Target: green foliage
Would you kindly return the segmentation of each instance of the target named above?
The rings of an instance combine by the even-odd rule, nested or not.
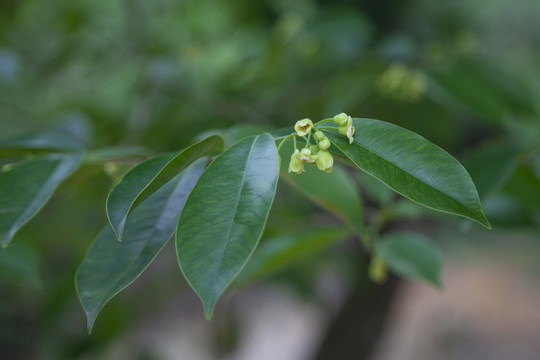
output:
[[[386,233],[375,245],[375,255],[381,258],[389,268],[396,273],[407,278],[420,279],[438,287],[442,287],[440,276],[442,265],[442,255],[440,249],[426,237],[420,234],[403,232],[399,233]]]
[[[281,179],[293,186],[279,186],[264,232],[249,237],[243,255],[226,281],[241,285],[264,277],[270,281],[285,277],[308,294],[317,282],[296,275],[294,264],[313,270],[325,268],[340,249],[338,264],[348,255],[356,264],[367,254],[373,259],[372,278],[382,282],[388,269],[404,276],[439,284],[439,277],[425,271],[425,259],[408,252],[419,244],[400,235],[391,247],[392,261],[377,250],[386,246],[388,229],[414,228],[431,233],[449,222],[467,239],[469,226],[456,226],[461,219],[432,211],[417,204],[473,219],[495,231],[530,229],[538,234],[540,207],[540,125],[538,54],[533,39],[538,38],[538,2],[444,2],[443,6],[424,0],[393,6],[351,2],[212,0],[189,2],[153,1],[57,1],[9,1],[0,3],[0,190],[0,237],[3,245],[13,240],[6,249],[0,249],[0,278],[4,302],[18,305],[0,312],[0,348],[12,358],[103,358],[110,344],[156,304],[163,303],[184,284],[178,277],[177,265],[160,256],[158,274],[125,297],[116,297],[105,308],[91,338],[72,324],[83,322],[71,280],[78,264],[87,269],[89,256],[101,248],[107,255],[89,263],[100,264],[81,282],[79,270],[77,287],[95,285],[94,303],[81,299],[91,325],[101,307],[145,270],[171,235],[184,236],[176,221],[149,235],[137,229],[155,229],[161,219],[178,217],[181,201],[164,213],[151,211],[153,206],[191,166],[209,164],[208,171],[241,139],[267,132],[277,143],[293,132],[293,121],[301,118],[324,119],[341,111],[385,120],[355,119],[354,142],[332,129],[322,129],[332,142],[323,171],[314,163],[301,162],[303,174],[285,173],[294,145],[290,138],[281,146]],[[205,188],[226,194],[227,185],[217,176],[205,176]],[[33,354],[11,354],[5,333],[34,345],[11,346]],[[109,213],[111,222],[91,246],[86,258],[83,253],[107,221],[103,206],[111,189]],[[194,141],[201,141],[213,149],[199,150],[184,158]],[[346,287],[354,288],[355,270],[344,270]],[[21,318],[22,330],[12,326],[11,313]],[[239,210],[238,217],[250,218],[250,206]],[[197,183],[192,193],[209,201]],[[414,274],[396,269],[396,262],[414,270]],[[299,152],[309,139],[296,137]],[[318,152],[312,135],[310,157]],[[208,263],[214,247],[200,257]],[[207,307],[219,297],[206,295]],[[121,243],[115,234],[125,225]],[[261,244],[253,250],[253,239],[261,237]],[[224,220],[216,217],[205,220],[212,224]],[[228,174],[232,164],[219,165]],[[462,161],[466,171],[448,153]],[[188,185],[178,192],[190,193]],[[224,239],[211,236],[210,243]]]
[[[366,229],[361,198],[350,175],[338,165],[334,166],[334,158],[327,150],[336,152],[337,158],[346,157],[355,166],[380,180],[394,190],[425,206],[470,218],[489,228],[488,223],[483,214],[474,185],[464,168],[449,154],[413,132],[377,120],[353,119],[343,113],[315,124],[309,119],[298,121],[293,134],[274,137],[267,133],[247,137],[233,144],[213,160],[207,169],[205,156],[223,148],[222,137],[213,135],[179,152],[158,155],[141,162],[128,171],[110,192],[106,204],[110,225],[105,228],[92,244],[77,273],[76,287],[88,320],[88,332],[92,329],[98,313],[109,300],[135,280],[153,260],[172,235],[176,234],[176,248],[179,265],[186,279],[201,299],[207,319],[212,317],[217,300],[243,269],[254,252],[263,233],[275,195],[279,174],[279,161],[275,141],[282,139],[278,147],[283,157],[292,152],[288,173],[283,172],[283,177],[302,195],[342,219],[350,230],[362,239],[367,251],[371,251],[383,218]],[[5,192],[6,209],[17,208],[18,218],[3,217],[5,227],[10,227],[6,244],[19,227],[37,212],[62,180],[71,174],[80,163],[82,155],[54,154],[6,166],[0,178],[0,189]],[[435,251],[413,236],[387,237],[374,243],[371,275],[376,282],[384,281],[386,265],[401,275],[420,278],[439,285],[439,265]],[[321,230],[303,236],[286,236],[268,241],[244,276],[244,280],[275,271],[318,251],[341,238],[349,232]],[[90,165],[96,161],[109,161],[110,156],[132,154],[131,148],[91,158]],[[409,216],[410,212],[396,206],[391,216]],[[6,195],[11,186],[25,176],[11,196]],[[40,181],[28,181],[28,174],[38,175]],[[339,127],[322,126],[329,121],[337,123]],[[390,206],[386,195],[381,206]],[[283,145],[293,138],[292,147]],[[296,138],[302,140],[300,152]],[[376,198],[381,198],[381,191],[376,190]]]
[[[362,204],[362,200],[356,185],[349,174],[342,167],[337,166],[329,173],[319,171],[314,167],[307,167],[305,172],[301,176],[286,173],[285,170],[288,165],[284,160],[282,163],[282,178],[293,186],[298,191],[319,206],[335,214],[352,228],[356,228],[361,233],[364,229],[364,220]],[[292,152],[292,147],[284,146],[279,153],[284,157]]]
[[[358,129],[352,144],[342,137],[331,130],[324,130],[334,145],[361,169],[380,180],[399,193],[425,206],[445,212],[468,217],[489,228],[489,223],[483,214],[476,189],[470,177],[462,165],[445,151],[415,133],[391,124],[369,119],[353,119],[354,128]]]
[[[203,174],[190,195],[178,222],[176,245],[179,264],[187,280],[202,300],[207,319],[211,318],[218,298],[246,263],[255,249],[262,234],[275,194],[279,172],[277,151],[272,137],[266,133],[258,136],[250,137],[235,144],[215,159]]]
[[[15,164],[5,165],[0,174],[0,206],[1,210],[0,225],[0,242],[3,247],[7,246],[19,229],[33,217],[45,204],[62,181],[72,174],[80,164],[81,154],[67,155],[54,154],[23,161]]]
[[[202,156],[220,150],[223,146],[223,142],[220,137],[214,136],[206,139],[178,153],[160,155],[147,160],[139,164],[126,174],[116,186],[111,191],[107,199],[106,209],[109,220],[113,229],[117,235],[118,239],[121,240],[125,223],[129,213],[143,201],[192,163]]]
[[[347,230],[340,227],[334,228],[318,228],[300,232],[284,234],[264,241],[256,250],[253,256],[242,271],[238,279],[239,284],[257,280],[286,270],[290,267],[309,259],[315,254],[322,252],[341,240],[350,233]]]
[[[183,170],[166,184],[151,195],[131,214],[124,228],[125,235],[123,243],[116,241],[116,236],[112,228],[108,226],[102,231],[91,245],[76,274],[76,286],[79,297],[87,316],[88,322],[88,331],[90,332],[98,314],[105,304],[114,296],[134,281],[154,259],[167,242],[174,234],[180,213],[191,190],[204,170],[206,159],[202,158]]]

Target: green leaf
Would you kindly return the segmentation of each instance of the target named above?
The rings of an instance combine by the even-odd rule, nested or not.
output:
[[[106,303],[113,297],[128,286],[147,268],[174,233],[180,213],[189,193],[204,170],[206,159],[199,159],[144,201],[131,215],[127,221],[124,232],[123,242],[118,242],[113,231],[108,224],[91,245],[76,274],[76,287],[80,301],[86,313],[88,330],[90,332],[97,316]]]
[[[360,188],[362,193],[372,202],[377,205],[381,207],[386,207],[392,203],[395,194],[392,190],[372,176],[368,175],[361,171],[356,171],[356,178],[360,184]]]
[[[263,241],[257,249],[252,257],[238,278],[238,282],[243,283],[257,279],[283,270],[320,252],[339,241],[349,234],[348,230],[341,228],[323,228],[300,233],[287,234]]]
[[[332,172],[328,173],[321,171],[315,166],[308,163],[305,164],[305,172],[301,174],[289,173],[287,172],[290,156],[294,152],[292,143],[284,145],[280,151],[282,159],[282,178],[296,188],[299,192],[317,205],[335,214],[361,232],[364,228],[363,210],[362,201],[355,183],[347,172],[337,164],[333,168]]]
[[[3,247],[8,245],[18,230],[32,218],[45,204],[63,180],[72,174],[80,164],[81,154],[56,154],[23,161],[4,167],[0,174],[0,242]]]
[[[119,240],[121,240],[125,224],[129,214],[134,209],[144,200],[188,166],[200,157],[219,150],[223,149],[223,143],[221,138],[216,136],[212,136],[179,152],[168,154],[159,155],[142,162],[125,174],[121,180],[111,191],[108,196],[106,204],[107,214],[110,223]]]
[[[392,124],[372,119],[353,119],[353,125],[355,129],[354,142],[350,144],[345,136],[340,134],[333,130],[323,130],[334,146],[344,153],[349,159],[361,169],[380,180],[400,194],[422,205],[441,211],[470,218],[486,227],[491,228],[483,213],[476,189],[473,182],[465,169],[459,162],[446,152],[417,134]]]
[[[403,232],[386,233],[379,241],[375,242],[375,253],[382,258],[388,267],[396,273],[407,278],[418,279],[423,280],[436,286],[441,287],[440,277],[442,264],[442,255],[438,246],[433,243],[423,235],[415,233]]]
[[[275,194],[279,174],[278,155],[273,139],[268,133],[247,138],[237,143],[216,158],[205,171],[189,196],[178,223],[176,243],[177,254],[180,267],[187,280],[202,301],[207,319],[211,318],[216,302],[225,289],[241,270],[253,252],[262,234]]]

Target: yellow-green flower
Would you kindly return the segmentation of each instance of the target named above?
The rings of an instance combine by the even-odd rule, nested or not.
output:
[[[353,134],[354,136],[355,129],[352,125],[352,119],[349,115],[347,119],[347,120],[344,124],[339,126],[338,130],[342,135],[346,135],[348,138],[350,144],[352,144],[354,140]]]
[[[351,124],[347,129],[346,136],[348,137],[350,145],[351,144],[352,144],[354,140],[353,134],[354,136],[355,129]]]
[[[299,174],[300,174],[305,171],[303,162],[300,159],[300,153],[297,148],[294,153],[291,156],[288,172],[290,173],[293,172]]]
[[[314,163],[317,160],[318,156],[319,155],[312,154],[311,150],[307,148],[305,148],[301,150],[299,157],[300,160],[304,162]]]
[[[316,160],[316,164],[319,169],[328,173],[332,171],[333,166],[334,162],[332,155],[328,151],[322,150],[318,152],[318,156]]]
[[[298,136],[304,136],[310,133],[313,128],[313,124],[311,120],[306,118],[306,119],[301,120],[297,121],[294,127],[295,130]]]

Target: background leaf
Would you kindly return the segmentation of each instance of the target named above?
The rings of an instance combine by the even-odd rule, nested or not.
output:
[[[317,205],[335,214],[348,224],[359,231],[364,229],[363,207],[361,198],[359,192],[355,183],[347,172],[343,168],[336,164],[330,173],[322,172],[315,166],[309,164],[305,164],[305,172],[301,174],[288,173],[288,168],[290,156],[294,152],[292,142],[285,144],[280,150],[281,160],[281,176],[299,192]]]
[[[82,305],[86,313],[88,324],[88,331],[90,332],[97,316],[105,304],[113,297],[129,285],[147,268],[174,233],[178,219],[188,195],[204,170],[206,159],[202,158],[192,164],[142,203],[131,215],[127,221],[125,228],[123,242],[118,242],[109,224],[105,228],[98,236],[90,247],[77,272],[76,279],[76,288]]]
[[[93,132],[91,124],[84,116],[78,114],[74,114],[67,117],[65,121],[52,131],[40,133],[25,133],[14,136],[8,138],[0,139],[0,156],[18,156],[33,153],[56,152],[70,152],[83,150],[89,143]]]
[[[142,158],[147,157],[153,155],[153,151],[147,148],[139,146],[117,146],[113,147],[108,147],[94,150],[86,152],[84,162],[91,164],[100,164],[108,161],[121,159],[132,158]]]
[[[179,264],[187,280],[202,300],[206,317],[210,319],[218,298],[246,263],[254,250],[262,234],[275,194],[279,172],[277,151],[272,137],[268,133],[247,138],[237,143],[216,158],[205,171],[190,195],[178,223],[176,245]]]
[[[350,233],[341,227],[337,228],[324,228],[316,229],[283,235],[263,241],[256,250],[253,256],[239,275],[238,282],[243,283],[256,280],[262,277],[270,275],[280,271],[309,258],[341,240]]]
[[[433,95],[436,101],[447,103],[455,108],[460,106],[478,116],[489,124],[500,125],[508,121],[508,114],[524,116],[534,115],[537,111],[534,106],[534,93],[526,86],[500,69],[485,61],[480,61],[470,58],[463,58],[449,66],[438,67],[431,70],[429,74],[432,82],[431,86]]]
[[[511,144],[505,143],[495,144],[484,146],[471,152],[462,160],[463,164],[467,169],[476,186],[480,198],[484,199],[498,190],[507,182],[517,167],[520,153],[519,149]]]
[[[200,157],[223,148],[223,143],[221,138],[216,136],[212,136],[181,151],[176,153],[159,155],[142,162],[126,173],[122,179],[111,191],[107,199],[106,207],[109,220],[113,229],[117,235],[118,239],[121,240],[124,227],[127,218],[130,212],[135,208],[145,199]]]
[[[324,130],[330,141],[361,169],[380,180],[399,193],[425,206],[438,210],[470,218],[490,229],[489,221],[484,216],[475,186],[464,167],[455,159],[446,152],[417,134],[392,124],[372,119],[354,119],[353,124],[355,128],[354,142],[350,145],[346,137],[332,130]]]
[[[62,181],[73,173],[79,165],[81,158],[81,154],[55,154],[19,162],[3,169],[0,173],[0,241],[3,247],[8,245],[18,230],[34,216],[44,205]]]
[[[223,140],[226,147],[229,147],[235,143],[246,137],[259,134],[268,130],[270,127],[257,124],[242,123],[231,127],[222,129],[213,129],[205,131],[197,136],[197,140],[201,140],[207,137],[214,135],[220,136]]]
[[[417,233],[401,232],[387,233],[379,240],[375,244],[375,253],[382,258],[388,267],[396,273],[407,278],[418,279],[423,280],[436,286],[441,287],[440,275],[442,264],[442,255],[439,248],[427,238],[423,235]]]

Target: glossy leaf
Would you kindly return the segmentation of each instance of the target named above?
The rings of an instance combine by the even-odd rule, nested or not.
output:
[[[190,284],[202,301],[207,319],[211,318],[215,304],[222,293],[241,270],[253,252],[262,234],[275,194],[279,172],[277,150],[273,139],[268,133],[247,138],[237,143],[216,158],[205,171],[189,196],[178,223],[176,246],[180,268]]]
[[[350,233],[346,230],[341,228],[324,228],[283,235],[263,241],[259,246],[250,260],[239,276],[238,281],[242,283],[260,278],[280,271],[309,258],[341,240]]]
[[[378,256],[383,259],[387,266],[396,273],[407,278],[418,279],[423,280],[436,286],[441,287],[440,275],[442,266],[442,255],[438,246],[433,243],[427,238],[421,234],[404,232],[387,233],[380,240],[375,243],[375,251]]]
[[[86,313],[88,324],[88,331],[90,332],[97,316],[106,303],[113,297],[128,286],[147,268],[174,233],[178,219],[188,195],[204,170],[206,159],[199,159],[148,198],[131,214],[126,223],[122,242],[118,242],[113,231],[109,225],[100,233],[90,247],[77,272],[76,279],[76,288],[82,305]]]
[[[19,162],[4,168],[0,173],[0,242],[3,247],[8,245],[18,230],[32,218],[45,204],[63,180],[72,174],[78,168],[81,158],[81,154],[55,154]]]
[[[353,124],[356,130],[354,136],[354,142],[350,145],[346,137],[333,130],[324,130],[333,145],[343,152],[349,159],[361,169],[380,180],[400,194],[425,206],[441,211],[470,218],[490,229],[489,221],[484,216],[475,186],[466,170],[459,162],[446,152],[417,134],[392,124],[372,119],[354,119]]]
[[[364,229],[363,209],[361,197],[355,183],[347,172],[343,168],[336,164],[331,172],[327,173],[319,170],[316,166],[309,164],[305,164],[305,172],[301,174],[291,173],[287,172],[290,156],[293,152],[293,148],[292,143],[283,146],[280,152],[282,160],[281,166],[282,170],[281,174],[283,179],[296,188],[299,192],[317,205],[335,214],[358,230]]]
[[[125,224],[129,214],[134,209],[145,199],[157,190],[184,169],[199,158],[212,152],[218,151],[223,148],[223,143],[221,138],[216,136],[212,136],[179,152],[175,153],[159,155],[142,162],[125,174],[121,180],[110,192],[106,204],[107,214],[110,223],[119,240],[121,241]]]

